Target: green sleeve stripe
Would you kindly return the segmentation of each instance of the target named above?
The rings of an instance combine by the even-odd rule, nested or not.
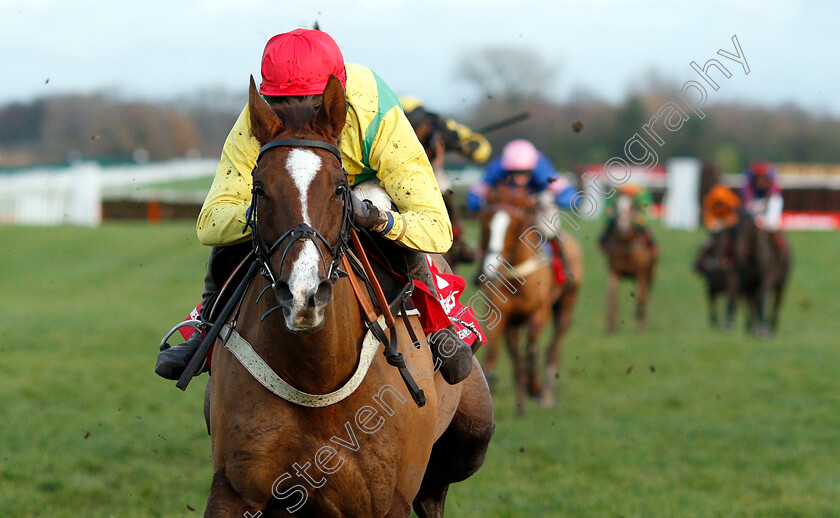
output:
[[[365,181],[376,177],[376,172],[369,167],[365,166],[360,173],[353,178],[352,185],[357,185]]]
[[[382,120],[389,111],[396,106],[402,109],[397,97],[382,79],[372,71],[371,72],[377,84],[378,108],[377,114],[366,129],[362,149],[362,161],[364,168],[361,173],[357,176],[355,183],[359,183],[376,175],[376,171],[370,168],[370,151]]]

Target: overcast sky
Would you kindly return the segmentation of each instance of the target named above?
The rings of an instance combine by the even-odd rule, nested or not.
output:
[[[0,103],[56,93],[114,90],[124,97],[163,98],[205,87],[247,90],[249,73],[258,78],[262,49],[269,36],[317,21],[338,41],[347,61],[362,63],[374,69],[400,95],[412,93],[434,109],[455,111],[476,98],[477,91],[454,77],[457,59],[490,44],[531,48],[559,71],[551,94],[560,100],[582,87],[612,102],[620,99],[652,69],[679,84],[697,77],[690,67],[691,60],[702,64],[714,56],[729,66],[732,78],[720,80],[720,91],[710,93],[710,102],[733,99],[773,105],[792,101],[811,110],[840,116],[840,29],[840,2],[798,2],[782,0],[715,0],[684,2],[599,0],[586,2],[477,0],[446,2],[435,0],[223,0],[149,0],[140,2],[32,0],[0,1]],[[751,69],[748,76],[737,63],[716,56],[718,49],[734,52],[731,36],[736,35]]]

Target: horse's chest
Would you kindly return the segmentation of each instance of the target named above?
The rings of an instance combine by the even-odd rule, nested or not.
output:
[[[340,517],[384,516],[391,507],[396,494],[416,492],[430,451],[433,421],[420,422],[416,408],[395,380],[375,375],[377,371],[370,374],[360,390],[338,405],[319,409],[293,407],[270,400],[259,414],[244,409],[244,405],[229,408],[219,434],[213,433],[219,449],[214,448],[216,470],[226,472],[233,488],[248,501],[293,513],[297,516]],[[427,405],[422,413],[434,416],[433,405]],[[418,430],[425,430],[430,433],[418,437]]]
[[[269,434],[243,430],[243,437],[250,437],[251,441],[239,441],[237,449],[229,451],[226,469],[232,486],[249,501],[266,503],[267,509],[285,510],[299,516],[335,517],[362,516],[380,516],[385,514],[394,490],[395,468],[398,464],[395,452],[385,441],[359,428],[352,417],[344,430],[329,434],[288,430],[278,433]],[[376,421],[361,421],[368,431],[374,431]]]
[[[638,245],[635,242],[630,244],[613,249],[609,255],[609,260],[610,268],[615,271],[618,275],[629,277],[636,276],[639,271],[647,267],[649,262],[648,257],[643,247]]]

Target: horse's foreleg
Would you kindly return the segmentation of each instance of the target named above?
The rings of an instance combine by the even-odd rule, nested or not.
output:
[[[514,375],[514,385],[516,393],[516,414],[520,416],[524,414],[525,396],[527,385],[527,378],[519,347],[519,328],[510,324],[505,330],[507,349],[511,358]]]
[[[767,298],[773,287],[773,280],[769,278],[762,281],[757,296],[757,309],[758,327],[757,331],[760,336],[766,337],[770,335],[772,325],[767,317],[766,304]]]
[[[787,281],[789,274],[791,262],[791,253],[789,248],[785,247],[785,252],[781,255],[778,273],[778,278],[776,282],[772,322],[771,320],[772,331],[775,332],[778,322],[778,318],[782,301],[785,291]],[[780,236],[784,241],[784,238],[781,234]]]
[[[415,500],[413,506],[415,511],[419,518],[442,518],[444,515],[445,501],[449,488],[449,484],[442,485],[434,484],[431,488],[422,487]],[[426,481],[424,478],[424,485],[425,487]]]
[[[554,320],[554,334],[546,354],[546,364],[543,383],[540,398],[540,404],[544,407],[552,407],[555,401],[554,394],[555,381],[558,377],[562,354],[562,340],[571,323],[577,295],[577,288],[573,286],[563,292],[560,299],[552,309]]]
[[[709,312],[709,323],[712,328],[717,327],[718,322],[717,305],[716,301],[717,297],[717,293],[712,286],[711,281],[709,281],[707,293]]]
[[[779,312],[785,289],[784,280],[780,280],[777,284],[774,291],[774,299],[772,313],[770,321],[770,331],[775,333],[778,323]]]
[[[247,506],[241,496],[234,491],[227,478],[222,472],[216,472],[214,475],[208,500],[204,516],[207,518],[239,518],[247,516],[260,516],[260,509]]]
[[[607,332],[612,334],[616,332],[616,321],[619,308],[618,295],[618,290],[619,278],[615,271],[610,270],[608,275],[606,299],[607,299],[607,313],[606,326]]]
[[[527,329],[527,341],[525,345],[525,363],[527,371],[527,391],[530,396],[537,396],[540,392],[540,386],[537,362],[537,346],[539,342],[541,331],[545,326],[546,318],[541,316],[535,316],[529,321]]]
[[[388,513],[382,518],[410,518],[411,512],[411,505],[400,492],[395,492],[392,506]]]
[[[726,316],[725,329],[731,329],[733,325],[735,310],[738,294],[738,278],[734,273],[730,273],[727,277],[726,282],[726,294],[727,298],[726,307]]]
[[[755,329],[757,318],[757,297],[755,292],[746,295],[745,297],[748,309],[747,314],[747,318],[745,327],[745,331],[748,333],[753,332]]]
[[[475,359],[472,372],[462,383],[464,385],[456,411],[448,427],[434,445],[421,487],[414,501],[414,510],[420,518],[442,518],[446,496],[450,484],[464,480],[476,472],[482,465],[495,428],[491,395],[482,371]]]
[[[637,298],[636,315],[637,323],[639,331],[643,333],[647,332],[647,308],[649,293],[650,278],[648,274],[644,274],[637,277],[638,294]]]

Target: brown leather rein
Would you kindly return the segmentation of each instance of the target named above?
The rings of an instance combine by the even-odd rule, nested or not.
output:
[[[379,326],[377,313],[365,290],[362,286],[362,282],[356,274],[346,254],[341,259],[343,268],[347,275],[363,313],[365,325],[385,347],[384,354],[389,364],[397,367],[406,386],[418,407],[423,407],[426,402],[425,394],[416,383],[410,373],[404,355],[398,351],[398,333],[395,320],[390,306],[359,239],[355,229],[350,228],[350,245],[354,250],[366,277],[365,281],[373,293],[382,312],[383,317],[390,336],[386,336],[384,330]],[[419,341],[408,318],[405,301],[412,293],[413,284],[409,280],[409,287],[405,288],[398,301],[404,324],[412,340],[412,346],[419,346]]]
[[[385,348],[383,352],[389,365],[397,367],[412,398],[420,408],[426,404],[426,396],[411,376],[404,356],[398,351],[398,334],[393,314],[379,282],[376,277],[350,218],[349,188],[344,192],[342,223],[339,242],[332,246],[318,230],[306,225],[299,225],[286,232],[268,248],[259,240],[259,227],[256,211],[256,201],[260,194],[255,186],[244,232],[251,228],[254,248],[250,267],[231,297],[220,312],[176,385],[180,390],[185,390],[193,376],[199,372],[204,363],[204,357],[235,309],[238,315],[245,293],[258,272],[267,277],[272,283],[276,282],[268,264],[269,257],[285,242],[281,264],[292,244],[297,240],[306,239],[321,243],[333,256],[333,262],[327,266],[330,282],[335,282],[344,274],[349,278],[358,302],[362,308],[365,326]],[[257,163],[266,151],[280,147],[313,147],[325,149],[335,156],[343,170],[341,153],[333,144],[309,139],[279,139],[261,146]],[[345,253],[345,248],[354,248],[365,275],[365,282],[373,292],[383,314],[386,328],[390,331],[388,337],[378,323],[378,316],[362,285]],[[419,347],[420,343],[408,318],[406,303],[414,288],[411,279],[396,301],[401,310],[403,321],[414,346]],[[338,263],[344,267],[344,272],[339,271]],[[262,321],[273,309],[261,317]],[[346,242],[349,235],[350,243]]]

